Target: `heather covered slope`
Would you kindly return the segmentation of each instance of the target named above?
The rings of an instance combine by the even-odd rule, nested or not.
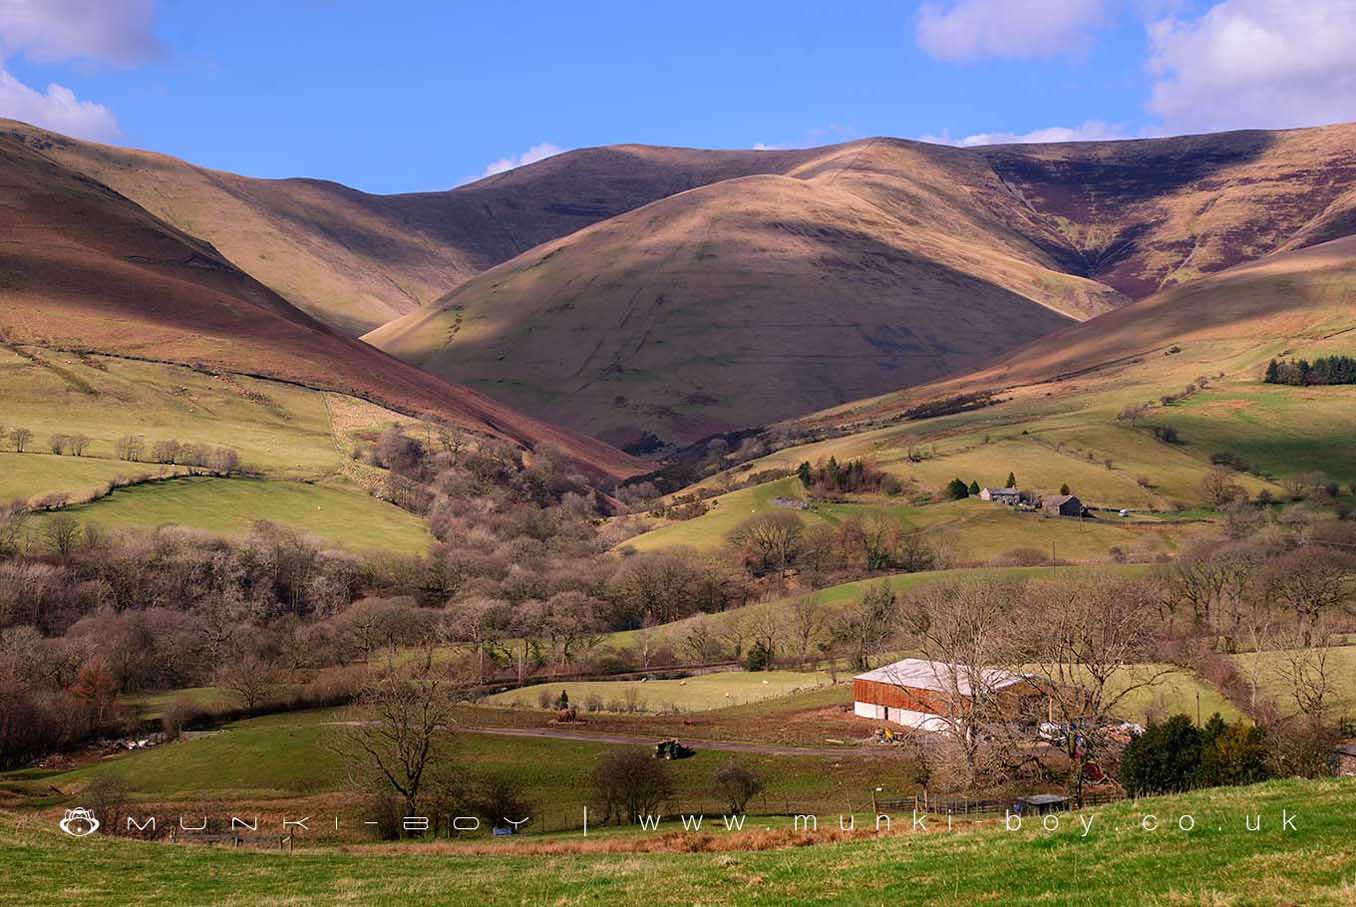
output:
[[[605,445],[528,419],[471,391],[448,384],[325,327],[225,260],[213,247],[166,224],[102,184],[69,171],[17,141],[0,136],[0,334],[7,342],[94,351],[262,376],[373,399],[404,413],[434,412],[475,431],[501,436],[529,447],[547,440],[602,471],[624,474],[637,468],[633,461]]]
[[[437,303],[368,334],[366,340],[436,373],[477,386],[526,410],[623,444],[652,432],[667,441],[692,441],[714,431],[760,424],[845,400],[964,372],[1058,328],[1274,252],[1300,249],[1352,229],[1356,179],[1355,126],[1282,132],[1246,132],[1145,141],[958,149],[893,139],[873,139],[820,149],[781,176],[728,180],[660,201],[527,252],[459,286]]]
[[[814,152],[727,152],[632,146],[579,150],[448,191],[375,196],[332,182],[308,179],[265,180],[207,169],[165,155],[80,141],[14,121],[0,121],[0,131],[68,168],[106,184],[167,223],[212,244],[227,259],[302,310],[350,335],[359,335],[435,299],[476,274],[534,246],[670,194],[718,180],[792,168]]]
[[[1069,317],[939,258],[963,258],[921,251],[906,225],[856,194],[822,182],[758,175],[724,182],[674,196],[540,247],[465,284],[438,304],[368,335],[369,341],[433,373],[453,376],[515,406],[552,417],[590,434],[624,445],[652,431],[664,439],[690,441],[715,432],[793,415],[883,387],[940,376],[1072,322]],[[1032,270],[1014,257],[1002,259],[1013,271]]]

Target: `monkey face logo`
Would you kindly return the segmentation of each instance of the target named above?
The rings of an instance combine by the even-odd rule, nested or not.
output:
[[[64,818],[59,822],[59,826],[64,833],[76,838],[81,838],[92,834],[100,828],[100,822],[94,816],[91,811],[85,808],[77,808],[66,811]]]

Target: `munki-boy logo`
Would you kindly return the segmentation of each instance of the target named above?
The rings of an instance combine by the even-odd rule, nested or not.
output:
[[[76,808],[67,811],[62,819],[58,823],[61,830],[72,837],[81,838],[92,834],[98,830],[100,826],[99,820],[95,818],[91,811],[85,808]]]

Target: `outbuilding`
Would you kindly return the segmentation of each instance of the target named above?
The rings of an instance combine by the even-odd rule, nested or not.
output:
[[[1012,506],[1017,505],[1021,499],[1021,494],[1016,488],[982,488],[979,496],[982,500],[1006,504]]]
[[[1085,512],[1085,508],[1081,501],[1074,495],[1055,495],[1043,497],[1041,503],[1042,509],[1063,516],[1082,517]]]
[[[860,717],[886,721],[925,731],[946,731],[950,727],[945,716],[961,714],[966,705],[965,700],[972,697],[971,678],[974,672],[968,669],[953,671],[951,664],[921,659],[909,658],[863,673],[854,678],[854,714]],[[987,691],[1000,697],[1000,708],[1007,716],[1015,719],[1026,715],[1039,716],[1045,699],[1027,675],[994,668],[983,668],[978,675]]]
[[[1335,747],[1332,753],[1332,762],[1334,774],[1340,777],[1356,777],[1356,739],[1344,741]]]

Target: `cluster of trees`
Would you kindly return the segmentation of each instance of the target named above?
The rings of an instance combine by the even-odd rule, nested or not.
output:
[[[834,456],[813,464],[801,461],[796,473],[803,486],[811,492],[823,496],[857,493],[883,492],[892,495],[898,495],[903,489],[903,484],[899,479],[880,470],[864,459],[853,459],[841,464]]]
[[[84,456],[91,442],[89,436],[82,434],[73,434],[55,433],[49,437],[48,448],[54,455],[61,455],[68,452],[73,456],[80,457]]]
[[[845,519],[835,527],[824,524],[809,526],[793,510],[757,515],[745,521],[729,534],[728,540],[742,568],[754,577],[771,576],[781,581],[792,568],[796,569],[806,585],[816,587],[826,584],[829,577],[860,576],[886,570],[913,572],[944,567],[954,560],[955,539],[945,531],[923,531],[906,527],[888,515],[876,513]]]
[[[1202,726],[1195,725],[1189,716],[1179,714],[1157,723],[1150,723],[1145,732],[1129,742],[1121,756],[1121,781],[1127,792],[1135,796],[1184,792],[1195,788],[1252,784],[1268,779],[1273,773],[1266,728],[1241,720],[1230,725],[1217,712]]]
[[[1344,356],[1317,357],[1312,364],[1306,359],[1279,361],[1273,358],[1267,366],[1264,379],[1266,383],[1301,386],[1322,385],[1345,385],[1356,384],[1356,357]]]
[[[32,444],[34,434],[31,429],[20,426],[14,426],[6,431],[0,426],[0,438],[7,436],[16,453],[25,453]]]

